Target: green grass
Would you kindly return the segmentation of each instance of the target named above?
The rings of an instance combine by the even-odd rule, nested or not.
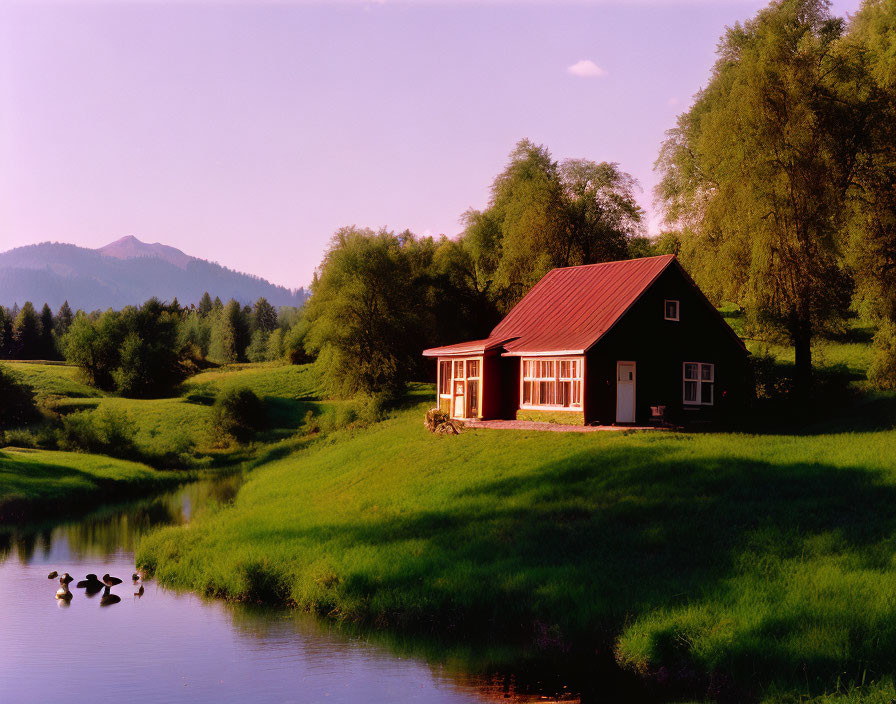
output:
[[[4,361],[4,366],[9,369],[20,382],[32,388],[39,400],[48,398],[61,399],[69,399],[98,398],[106,394],[88,385],[81,380],[81,373],[78,367],[66,365],[61,363],[45,362]]]
[[[40,403],[51,411],[64,415],[77,412],[91,413],[109,411],[126,416],[135,433],[134,439],[140,460],[161,468],[177,465],[198,468],[239,463],[270,451],[269,445],[284,442],[296,434],[309,411],[316,415],[337,403],[322,403],[314,397],[317,382],[310,365],[296,366],[277,364],[235,364],[200,373],[188,379],[172,398],[128,399],[107,394],[82,383],[78,368],[57,363],[35,362],[8,362],[8,366],[19,380],[31,387]],[[247,386],[264,399],[268,418],[268,424],[251,447],[223,446],[213,431],[211,406],[216,396],[224,390]]]
[[[66,513],[86,504],[112,500],[160,489],[183,480],[185,476],[171,473],[161,473],[145,465],[102,456],[52,451],[6,448],[0,450],[0,522],[19,521],[50,512]]]
[[[895,431],[797,436],[634,434],[568,434],[477,430],[454,437],[429,436],[420,424],[426,401],[367,431],[336,434],[308,449],[257,470],[230,508],[202,516],[187,529],[165,529],[141,543],[137,560],[167,583],[232,598],[293,603],[306,609],[372,624],[465,633],[482,631],[579,648],[614,647],[621,664],[651,677],[668,667],[699,684],[707,673],[722,673],[732,685],[772,696],[772,683],[786,692],[821,693],[843,684],[893,673],[890,654],[896,651],[896,437]]]

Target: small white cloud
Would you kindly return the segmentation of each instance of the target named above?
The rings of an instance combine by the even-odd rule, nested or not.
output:
[[[575,76],[587,78],[604,76],[608,73],[592,61],[583,59],[572,65],[567,68],[567,72]]]

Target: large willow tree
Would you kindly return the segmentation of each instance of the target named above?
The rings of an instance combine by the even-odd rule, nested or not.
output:
[[[683,229],[683,255],[699,282],[716,298],[737,301],[749,310],[758,324],[783,333],[795,348],[797,383],[805,389],[811,374],[811,347],[814,336],[841,316],[850,300],[849,281],[843,270],[839,243],[847,192],[855,176],[856,156],[861,149],[867,122],[865,101],[853,88],[862,75],[861,62],[843,41],[844,21],[832,17],[824,0],[782,0],[768,6],[747,23],[730,28],[722,38],[709,83],[667,136],[656,165],[662,177],[656,192],[669,220]]]

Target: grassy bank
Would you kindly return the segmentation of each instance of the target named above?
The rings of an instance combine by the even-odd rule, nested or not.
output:
[[[611,648],[622,665],[658,680],[675,680],[689,687],[730,687],[816,694],[893,673],[889,654],[896,651],[896,511],[896,431],[791,436],[781,435],[565,434],[479,430],[452,437],[429,436],[420,423],[429,399],[366,431],[336,433],[306,450],[257,470],[230,508],[201,516],[187,529],[164,529],[141,543],[137,560],[167,583],[232,598],[290,603],[321,613],[374,624],[451,633],[488,632],[518,637],[544,650]]]
[[[141,464],[96,455],[38,450],[8,448],[0,450],[0,523],[18,522],[52,514],[73,512],[98,503],[135,496],[176,484],[186,478],[183,474],[163,473]]]

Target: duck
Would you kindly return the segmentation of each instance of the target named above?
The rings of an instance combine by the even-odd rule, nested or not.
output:
[[[85,588],[87,595],[92,595],[104,588],[104,584],[98,579],[97,575],[91,573],[87,575],[85,580],[80,581],[75,585],[79,588]]]
[[[74,579],[70,574],[66,572],[59,578],[60,583],[63,584],[67,585],[73,581],[74,581]]]
[[[121,598],[118,596],[110,593],[110,587],[106,586],[100,601],[100,606],[106,606],[110,605],[115,604],[121,601]]]
[[[139,587],[138,591],[133,594],[138,597],[142,597],[144,593],[144,586],[142,583]]]
[[[61,586],[57,591],[55,597],[59,600],[63,600],[67,601],[73,598],[73,594],[69,591],[68,584],[62,581]]]
[[[108,587],[114,586],[122,583],[122,580],[116,577],[112,577],[107,573],[102,576],[102,583]]]
[[[58,572],[57,571],[53,571],[48,575],[48,579],[53,579],[57,577],[58,576]]]
[[[140,574],[135,572],[132,576],[132,579],[135,583],[141,579],[141,575]]]

